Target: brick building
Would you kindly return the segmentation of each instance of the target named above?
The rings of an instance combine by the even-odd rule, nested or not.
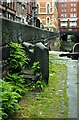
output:
[[[12,20],[15,20],[16,18],[16,2],[12,1],[14,2],[6,1],[8,2],[2,2],[2,0],[0,0],[0,16],[2,16]]]
[[[35,13],[36,9],[36,0],[26,0],[26,5],[27,3],[26,7],[27,15],[27,19],[26,19],[28,23],[28,24],[33,25],[35,25],[35,15],[36,11]]]
[[[68,31],[70,31],[79,32],[79,0],[62,0],[62,3],[60,0],[58,1],[59,0],[55,1],[57,2],[58,10],[58,15],[59,27],[61,32]]]
[[[47,29],[51,31],[58,29],[58,16],[57,9],[55,3],[55,1],[53,0],[44,0],[40,1],[42,0],[37,0],[37,16],[40,21],[41,25],[42,28]]]
[[[24,23],[32,25],[34,25],[35,20],[34,22],[35,13],[36,3],[35,1],[37,0],[6,0],[6,2],[3,2],[0,0],[0,16],[2,16],[12,20]]]

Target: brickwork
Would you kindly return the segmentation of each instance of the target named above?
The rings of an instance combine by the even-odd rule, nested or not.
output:
[[[58,10],[58,15],[59,27],[61,32],[69,31],[70,33],[70,31],[73,32],[79,32],[79,1],[77,0],[73,1],[75,0],[69,1],[71,0],[67,0],[64,2],[57,2]]]
[[[55,5],[55,2],[51,1],[53,0],[47,1],[43,1],[37,0],[37,5],[38,3],[39,10],[37,14],[37,16],[40,20],[42,26],[43,25],[45,29],[48,29],[52,31],[57,30],[58,30],[58,14],[57,9]]]

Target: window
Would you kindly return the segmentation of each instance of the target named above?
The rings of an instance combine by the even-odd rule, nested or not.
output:
[[[62,7],[66,7],[66,3],[62,3]]]
[[[71,12],[73,12],[73,8],[71,8]]]
[[[73,11],[76,12],[76,8],[75,7]]]
[[[50,7],[48,3],[47,5],[47,14],[49,14],[49,12],[50,8],[48,7]]]
[[[77,17],[77,14],[74,14],[74,17]]]
[[[72,8],[74,6],[75,8],[76,4],[77,3],[71,3]]]
[[[66,12],[66,9],[62,8],[62,12]]]
[[[11,0],[7,0],[7,3],[11,3]]]
[[[70,23],[70,27],[76,27],[77,25],[77,23],[73,21],[71,22]]]
[[[71,8],[71,12],[76,12],[76,8]]]
[[[71,0],[71,2],[76,2],[76,0]]]
[[[76,5],[76,3],[74,3],[74,8]]]
[[[8,13],[8,19],[14,20],[13,19],[13,15]]]
[[[50,25],[50,19],[51,18],[47,17],[47,25]]]
[[[52,17],[52,21],[54,22],[54,14]]]
[[[0,8],[0,16],[2,16],[2,12]]]
[[[71,3],[71,6],[73,6],[73,3]]]
[[[62,21],[61,23],[61,27],[67,27],[67,22],[66,21]]]
[[[70,14],[71,19],[73,17],[77,17],[77,14],[73,13],[74,14]]]
[[[49,24],[49,18],[47,18],[47,24]]]
[[[67,16],[66,12],[65,14],[61,14],[62,19],[63,18],[66,18]]]

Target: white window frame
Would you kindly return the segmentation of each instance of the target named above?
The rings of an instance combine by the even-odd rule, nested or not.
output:
[[[66,12],[65,14],[64,12],[62,15],[61,13],[61,18],[66,18],[67,16]]]
[[[71,21],[70,23],[70,27],[76,27],[77,26],[77,22],[75,21]]]
[[[7,0],[7,3],[10,3],[11,1],[12,0]]]
[[[49,15],[50,13],[50,5],[51,7],[50,2],[47,2],[46,5],[46,14],[48,14],[47,11],[47,6],[49,3]]]
[[[76,4],[75,2],[73,6],[74,6],[75,8]]]
[[[62,12],[66,12],[66,9],[64,8],[63,7]]]
[[[67,27],[68,26],[67,21],[61,21],[61,27]]]
[[[66,7],[66,3],[63,3],[62,6],[62,8],[65,8]]]
[[[71,3],[71,8],[73,5],[73,3]]]
[[[77,14],[75,13],[71,13],[70,16],[72,18],[76,18],[77,16]]]
[[[74,8],[74,12],[76,12],[76,8]]]

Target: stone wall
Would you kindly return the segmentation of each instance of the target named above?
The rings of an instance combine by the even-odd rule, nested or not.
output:
[[[11,42],[17,42],[23,44],[21,43],[26,42],[34,44],[39,43],[40,41],[44,42],[44,40],[48,40],[52,39],[53,41],[54,37],[55,36],[59,33],[53,32],[52,32],[45,30],[35,27],[29,25],[21,24],[23,23],[14,22],[5,18],[0,18],[0,37],[1,35],[0,40],[0,54],[1,52],[0,61],[0,74],[3,74],[4,77],[7,73],[8,71],[7,65],[7,61],[6,61],[9,55],[9,49],[8,44]],[[34,60],[36,60],[40,61],[42,68],[41,66],[42,75],[43,73],[43,78],[46,79],[46,83],[48,83],[49,69],[49,57],[48,50],[43,50],[43,51],[38,49],[39,52],[38,53],[36,48],[36,52],[34,54]],[[43,54],[43,59],[40,59],[41,54]],[[37,58],[36,56],[38,56],[38,60]],[[44,60],[44,65],[43,63]]]
[[[37,42],[45,39],[49,39],[54,37],[54,35],[55,37],[57,33],[56,32],[52,32],[45,30],[35,27],[33,27],[29,25],[21,24],[23,23],[14,22],[10,20],[4,18],[0,18],[0,22],[2,25],[2,44],[0,41],[0,46],[2,46],[3,44],[3,46],[12,41],[15,41],[20,42],[25,41],[33,43],[37,43]]]

